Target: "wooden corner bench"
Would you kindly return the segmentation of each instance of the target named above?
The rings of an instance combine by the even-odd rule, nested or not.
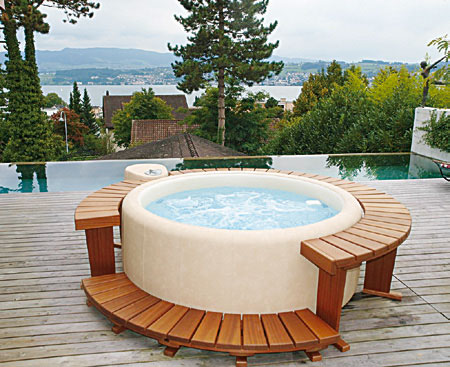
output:
[[[260,353],[288,352],[303,350],[313,362],[321,359],[320,350],[332,345],[345,352],[350,346],[342,340],[338,331],[347,270],[360,266],[362,262],[367,262],[364,289],[366,293],[400,300],[402,296],[390,291],[390,287],[397,248],[408,236],[412,224],[408,209],[390,196],[363,185],[330,177],[286,171],[259,169],[241,169],[245,171],[266,171],[303,176],[330,183],[349,191],[360,203],[366,215],[358,223],[344,231],[331,236],[303,241],[299,252],[319,268],[319,280],[316,315],[308,309],[265,315],[246,315],[226,314],[194,309],[164,301],[145,292],[134,285],[123,272],[116,274],[114,248],[113,227],[120,226],[120,215],[122,199],[133,189],[144,181],[124,181],[106,187],[91,194],[80,203],[75,212],[75,226],[77,230],[85,230],[92,278],[82,280],[82,287],[86,293],[88,305],[93,305],[114,324],[113,331],[117,333],[129,329],[157,340],[166,347],[164,354],[173,357],[181,346],[228,353],[236,358],[236,366],[241,367],[247,366],[247,357]],[[169,172],[171,176],[195,172],[214,171],[214,169]],[[229,169],[216,169],[223,172]]]

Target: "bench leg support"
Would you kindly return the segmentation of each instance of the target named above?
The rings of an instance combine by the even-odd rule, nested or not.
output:
[[[164,351],[164,355],[170,357],[174,357],[180,348],[181,347],[177,347],[167,346]]]
[[[390,288],[391,286],[392,276],[394,268],[397,250],[395,249],[387,254],[374,260],[367,262],[366,267],[366,272],[363,293],[392,299],[400,301],[402,299],[402,295],[397,292],[391,292]]]
[[[119,334],[126,330],[126,328],[122,326],[118,325],[114,325],[112,328],[112,330],[115,334]]]
[[[248,365],[247,361],[247,357],[245,356],[237,356],[236,359],[236,367],[247,367]]]
[[[334,345],[338,350],[342,352],[346,352],[350,350],[350,345],[343,340],[344,339],[339,339],[337,343],[334,344]]]
[[[115,274],[115,259],[114,250],[113,227],[107,227],[105,228],[85,229],[86,237],[86,241],[88,249],[89,259],[91,272],[91,276],[97,276],[111,274]]]
[[[332,275],[321,269],[319,269],[319,278],[317,302],[316,315],[326,322],[335,330],[339,332],[339,328],[341,313],[347,270],[337,268],[336,274]]]
[[[311,352],[305,351],[306,354],[311,361],[312,362],[317,362],[322,360],[322,357],[319,351],[313,351]]]

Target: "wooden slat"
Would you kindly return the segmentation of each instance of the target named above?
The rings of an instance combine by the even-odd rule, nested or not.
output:
[[[293,312],[286,312],[278,314],[290,336],[294,342],[295,346],[299,348],[308,346],[312,346],[319,343],[319,340],[299,317]]]
[[[111,290],[125,286],[131,285],[132,284],[128,278],[125,277],[121,279],[116,279],[110,282],[106,282],[95,285],[88,286],[87,288],[90,294],[93,295],[107,291],[111,291]]]
[[[119,319],[127,321],[134,317],[155,304],[161,300],[151,295],[147,295],[146,297],[121,309],[114,314]]]
[[[127,278],[126,277],[125,273],[119,273],[115,274],[111,274],[83,279],[82,281],[83,287],[90,287],[101,283],[115,281],[120,279]]]
[[[379,227],[366,224],[362,223],[357,223],[352,227],[367,231],[380,234],[397,239],[404,239],[406,236],[408,232],[406,231],[398,231],[386,228]]]
[[[205,314],[205,311],[194,309],[190,309],[184,316],[169,333],[169,338],[172,340],[181,342],[186,343],[190,342],[193,335],[200,323],[202,319]]]
[[[378,242],[349,233],[345,232],[340,232],[333,235],[336,237],[341,238],[348,241],[358,245],[359,246],[366,248],[374,252],[374,255],[377,256],[387,250],[387,246]]]
[[[108,312],[112,313],[129,305],[136,302],[145,297],[149,294],[141,290],[137,290],[137,291],[109,301],[102,304],[102,307],[106,309]]]
[[[264,327],[265,332],[269,346],[273,350],[279,350],[291,348],[294,346],[293,343],[286,330],[279,318],[277,314],[261,314],[261,320]]]
[[[353,255],[358,262],[364,261],[374,255],[373,251],[343,239],[335,236],[327,236],[320,239]]]
[[[318,317],[308,309],[296,311],[297,315],[308,327],[317,337],[321,343],[329,343],[339,338],[339,334],[327,324]]]
[[[345,232],[360,236],[361,237],[367,238],[384,244],[388,246],[393,246],[398,244],[399,240],[379,234],[377,234],[358,229],[354,227],[352,227],[346,230],[345,231]]]
[[[109,291],[103,292],[93,296],[93,299],[100,304],[119,298],[123,296],[128,295],[138,290],[138,289],[134,284],[130,284],[119,288],[113,289]]]
[[[189,310],[187,307],[176,305],[173,307],[160,318],[152,324],[147,328],[150,332],[155,333],[161,337],[166,337],[170,331],[181,319]]]
[[[370,219],[364,218],[358,222],[361,224],[366,224],[372,226],[396,230],[402,232],[409,232],[410,230],[410,226],[396,224],[392,223],[376,221]]]
[[[312,240],[302,241],[301,254],[306,257],[311,261],[331,274],[335,273],[336,266],[339,267],[350,266],[356,262],[355,256],[336,247],[320,239],[314,239]]]
[[[127,325],[129,324],[130,326],[143,332],[152,324],[161,317],[172,308],[175,304],[161,300],[149,308],[129,320]]]
[[[218,348],[233,349],[240,349],[242,344],[241,337],[241,319],[240,315],[232,314],[225,314],[222,322],[220,331],[217,340],[216,344]]]
[[[222,320],[223,314],[214,312],[207,312],[205,316],[202,320],[197,330],[191,340],[191,344],[195,345],[207,347],[211,347],[215,345],[220,326]]]
[[[262,324],[259,315],[251,315],[245,314],[242,319],[243,325],[243,349],[250,350],[266,350],[268,347],[267,342]]]
[[[396,224],[407,226],[411,226],[412,223],[411,218],[399,219],[398,217],[394,217],[389,215],[383,215],[386,213],[373,212],[369,212],[371,213],[366,213],[364,217],[365,219],[369,219],[374,221],[391,223]]]

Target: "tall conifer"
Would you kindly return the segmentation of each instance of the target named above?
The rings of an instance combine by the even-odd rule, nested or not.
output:
[[[89,133],[93,134],[97,134],[99,131],[99,127],[97,124],[95,116],[93,112],[92,111],[92,107],[91,103],[90,98],[86,89],[85,87],[82,103],[80,117],[80,121],[89,128]]]
[[[212,81],[216,81],[218,85],[218,141],[224,146],[225,140],[225,84],[229,81],[251,85],[262,81],[268,77],[280,73],[283,67],[283,62],[271,62],[265,61],[271,56],[274,49],[278,47],[278,41],[274,43],[268,43],[268,37],[277,26],[277,21],[265,27],[261,16],[266,13],[268,0],[177,0],[189,13],[186,17],[175,16],[176,20],[181,24],[189,35],[189,43],[184,46],[168,46],[175,55],[182,58],[182,61],[177,61],[172,65],[175,75],[184,79],[177,85],[179,89],[187,93],[204,88]]]

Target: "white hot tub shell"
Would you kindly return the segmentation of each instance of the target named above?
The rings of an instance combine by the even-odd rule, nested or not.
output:
[[[126,196],[122,206],[122,242],[124,271],[133,283],[147,292],[166,301],[198,309],[228,313],[247,314],[275,313],[307,308],[315,312],[319,269],[300,254],[300,241],[330,235],[349,228],[362,218],[362,210],[356,199],[346,191],[330,184],[298,176],[259,172],[210,172],[205,173],[193,173],[160,179],[141,185]],[[336,216],[317,223],[294,228],[250,231],[217,229],[184,224],[160,217],[144,209],[150,202],[177,192],[216,186],[239,186],[273,188],[297,193],[317,199],[339,211]],[[359,268],[348,271],[343,304],[348,302],[356,290],[359,273]]]

